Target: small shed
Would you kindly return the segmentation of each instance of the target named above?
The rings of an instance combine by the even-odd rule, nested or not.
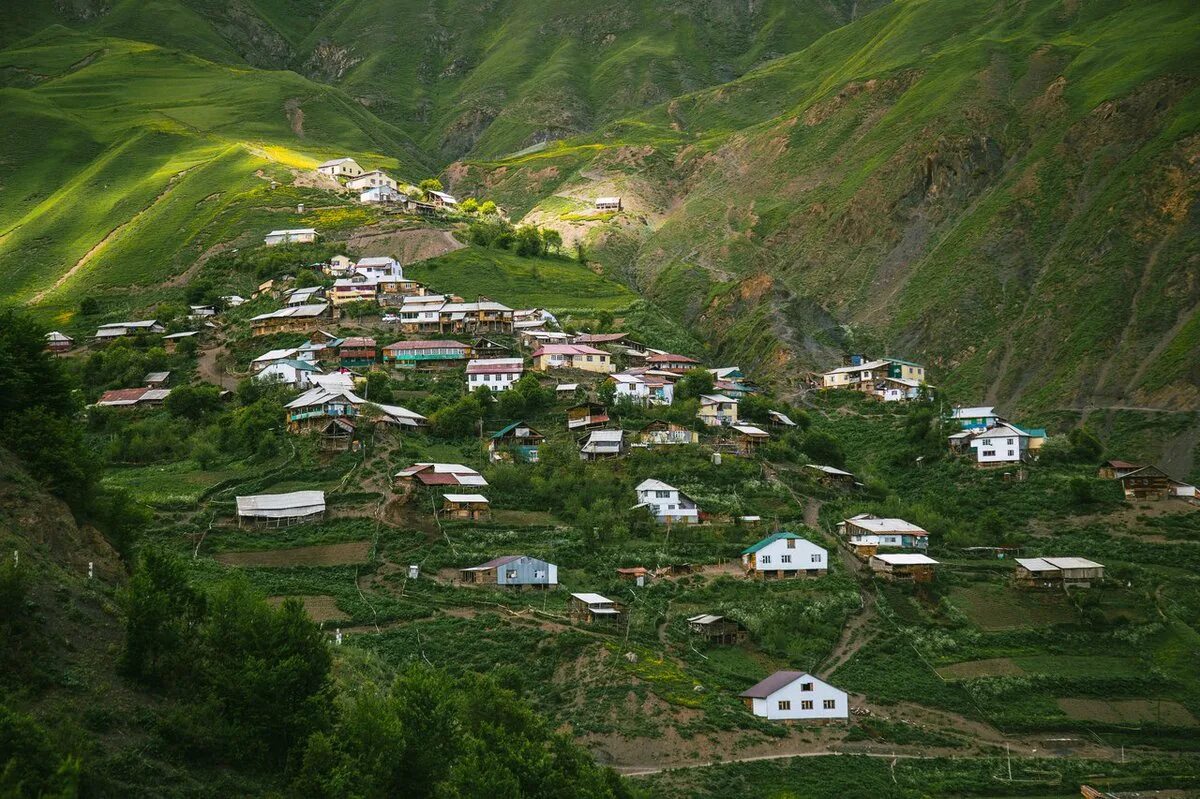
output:
[[[819,473],[818,479],[822,484],[831,486],[852,487],[856,482],[856,478],[852,473],[835,467],[813,464],[808,464],[806,468],[814,470]]]
[[[624,614],[620,604],[597,593],[571,593],[568,602],[568,614],[573,621],[590,624],[620,624],[624,619]]]
[[[1090,587],[1093,581],[1098,582],[1104,579],[1104,566],[1088,559],[1076,557],[1049,557],[1045,558],[1017,558],[1014,579],[1016,585],[1027,588],[1049,589],[1077,587]]]
[[[474,521],[490,518],[490,503],[482,494],[443,494],[443,506],[441,512],[442,517],[452,519]]]
[[[46,348],[49,352],[58,353],[69,351],[72,347],[74,342],[72,338],[58,331],[52,331],[45,334]]]
[[[586,402],[578,404],[567,409],[567,429],[573,430],[587,429],[604,425],[610,422],[606,406],[599,404]]]
[[[326,508],[324,490],[310,490],[278,494],[270,494],[243,496],[236,497],[238,526],[241,527],[247,524],[260,527],[286,527],[323,518]]]
[[[605,196],[599,197],[595,200],[595,205],[596,209],[601,211],[618,212],[623,208],[621,196]]]
[[[797,425],[790,417],[780,411],[769,410],[768,415],[769,425],[779,427],[796,427]]]
[[[728,645],[744,643],[748,638],[748,631],[738,622],[723,616],[710,614],[701,614],[687,619],[690,632],[712,644]]]
[[[544,439],[543,435],[523,421],[517,421],[506,426],[492,435],[488,443],[489,459],[494,462],[510,461],[514,456],[525,462],[536,463],[539,459],[539,448]]]
[[[732,427],[738,454],[745,456],[750,456],[770,438],[769,432],[755,426],[735,423]]]
[[[654,420],[645,425],[636,435],[638,443],[648,446],[684,444],[695,444],[699,442],[699,434],[692,428],[673,422],[665,420]]]
[[[161,388],[165,386],[169,380],[170,376],[170,371],[149,372],[143,379],[143,384],[148,388]]]
[[[462,569],[460,573],[462,582],[477,585],[496,585],[523,589],[534,588],[544,588],[553,589],[557,587],[557,566],[542,560],[524,555],[508,555],[496,558],[480,565]]]
[[[594,430],[585,437],[581,442],[580,456],[582,460],[588,461],[611,457],[617,457],[621,455],[624,449],[624,430]]]
[[[929,582],[933,580],[935,568],[939,565],[937,561],[924,554],[914,553],[903,553],[899,554],[874,554],[869,561],[870,566],[875,575],[885,580],[897,582]]]
[[[1105,479],[1118,479],[1125,476],[1125,475],[1143,468],[1143,465],[1131,463],[1121,460],[1114,459],[1107,461],[1101,465],[1098,471],[1098,477]]]
[[[639,566],[637,567],[617,568],[616,571],[620,579],[634,582],[637,586],[641,587],[647,584],[651,577],[651,572],[644,567]]]

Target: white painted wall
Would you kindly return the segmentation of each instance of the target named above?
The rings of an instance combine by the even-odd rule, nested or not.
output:
[[[764,699],[753,699],[753,714],[773,720],[848,718],[849,713],[848,694],[811,676],[805,676],[782,688]],[[806,685],[812,685],[812,690],[806,691],[801,688]],[[811,709],[805,707],[805,702],[811,702]]]
[[[760,571],[805,571],[813,569],[820,569],[824,570],[828,568],[828,551],[804,539],[782,539],[773,542],[752,555],[756,558],[756,568]],[[788,547],[789,543],[794,544],[793,548]]]

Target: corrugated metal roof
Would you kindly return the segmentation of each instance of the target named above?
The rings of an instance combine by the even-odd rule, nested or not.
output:
[[[910,553],[903,553],[901,554],[890,554],[874,555],[873,557],[892,565],[938,565],[937,561],[924,554]]]
[[[589,605],[598,604],[612,604],[614,601],[596,593],[583,592],[581,593],[572,593],[571,597],[575,598]]]
[[[267,494],[235,497],[239,516],[271,518],[280,518],[307,515],[325,510],[325,493],[320,490],[309,490],[278,494]]]
[[[748,689],[739,694],[739,697],[754,698],[766,698],[783,688],[802,678],[809,676],[806,672],[782,670],[774,673]]]

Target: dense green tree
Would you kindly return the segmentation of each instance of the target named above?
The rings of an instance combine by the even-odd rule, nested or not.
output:
[[[463,213],[474,214],[479,211],[479,204],[477,199],[468,197],[460,203],[460,209]]]
[[[479,205],[479,214],[486,216],[498,215],[499,210],[495,202],[487,200]]]
[[[196,421],[221,408],[220,394],[221,390],[218,386],[207,384],[181,386],[173,389],[164,401],[164,406],[168,413],[174,416]]]
[[[675,383],[674,398],[682,400],[695,399],[705,394],[713,394],[714,384],[714,377],[707,369],[697,368],[688,371]]]
[[[814,430],[807,433],[804,437],[802,447],[805,454],[818,464],[841,468],[845,467],[845,456],[840,441],[832,434],[818,430]]]
[[[134,679],[147,685],[163,687],[192,676],[195,665],[192,659],[194,638],[205,613],[205,598],[189,586],[182,562],[176,556],[151,548],[142,553],[133,574],[121,595],[126,618],[126,644],[121,663],[123,671]]]

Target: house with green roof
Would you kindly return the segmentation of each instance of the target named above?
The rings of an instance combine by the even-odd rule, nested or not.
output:
[[[828,569],[828,551],[792,532],[779,531],[744,549],[741,554],[743,566],[747,576],[756,579],[777,579],[806,576],[820,576],[826,574]]]
[[[519,421],[510,424],[490,436],[488,448],[491,462],[510,462],[515,458],[531,463],[538,463],[538,448],[544,439],[543,435],[523,421]]]

